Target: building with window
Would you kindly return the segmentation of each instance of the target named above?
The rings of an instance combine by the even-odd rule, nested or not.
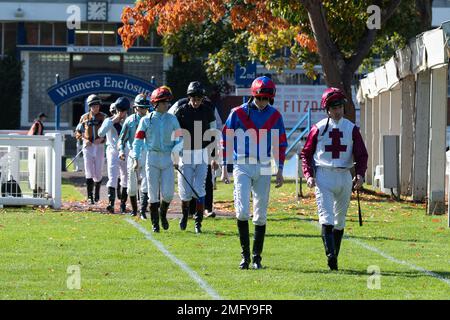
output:
[[[156,83],[164,83],[164,72],[171,64],[171,57],[163,54],[160,37],[152,31],[147,39],[140,38],[134,46],[126,52],[123,48],[117,31],[121,24],[120,18],[123,8],[134,4],[134,0],[89,1],[83,0],[34,0],[14,1],[0,0],[0,56],[15,55],[23,62],[23,88],[21,110],[21,127],[28,127],[39,112],[44,112],[49,115],[48,124],[50,128],[54,122],[54,106],[47,93],[47,89],[55,84],[57,73],[61,82],[77,76],[94,73],[116,73],[129,75],[149,81],[153,78]],[[61,106],[60,122],[61,128],[74,128],[85,109],[84,98],[80,97]],[[108,105],[117,98],[117,94],[99,92],[105,101],[104,110],[108,109]]]

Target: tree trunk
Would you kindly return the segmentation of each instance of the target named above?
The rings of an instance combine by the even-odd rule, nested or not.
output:
[[[416,0],[416,8],[417,12],[420,17],[420,31],[423,32],[431,29],[432,25],[432,0]]]
[[[324,10],[320,1],[314,0],[303,1],[303,3],[308,12],[310,22],[318,48],[319,58],[323,69],[325,82],[328,86],[340,88],[346,95],[349,102],[347,106],[345,106],[345,117],[349,119],[350,121],[355,122],[355,107],[352,100],[351,87],[352,79],[354,71],[346,62],[337,47],[331,40],[329,33]]]
[[[344,58],[334,42],[331,40],[324,10],[321,0],[300,0],[307,11],[310,23],[318,49],[318,53],[323,70],[326,84],[343,90],[349,102],[345,109],[345,117],[355,123],[355,106],[352,99],[351,84],[352,86],[353,76],[363,60],[368,54],[376,36],[377,29],[367,29],[365,34],[359,42],[358,48],[355,49],[355,53],[349,60]],[[399,5],[401,0],[391,0],[381,14],[381,28],[385,23],[391,17]],[[430,1],[430,9],[431,7],[431,0],[415,0],[425,2]]]

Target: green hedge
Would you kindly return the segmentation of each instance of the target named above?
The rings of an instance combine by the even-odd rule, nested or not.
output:
[[[16,129],[20,128],[20,113],[21,105],[22,83],[22,69],[21,62],[13,56],[7,56],[0,60],[0,108],[2,116],[0,118],[0,129]]]

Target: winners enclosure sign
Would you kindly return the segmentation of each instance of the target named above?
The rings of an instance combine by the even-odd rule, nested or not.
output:
[[[149,82],[132,76],[119,74],[89,74],[66,80],[51,87],[46,91],[55,105],[61,105],[78,97],[82,96],[86,96],[90,94],[105,93],[113,93],[133,97],[140,93],[148,95],[151,95],[151,93],[156,87]]]

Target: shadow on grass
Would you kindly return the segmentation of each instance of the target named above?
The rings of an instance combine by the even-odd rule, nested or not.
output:
[[[385,241],[396,241],[403,242],[422,243],[427,243],[431,242],[427,240],[411,239],[403,239],[391,237],[377,236],[366,236],[368,237],[362,236],[358,236],[352,235],[349,237],[345,236],[345,239],[354,239],[367,240],[371,240],[378,241],[376,240]]]
[[[361,276],[369,276],[373,273],[368,273],[367,270],[362,269],[360,270],[341,268],[337,271],[333,271],[329,270],[326,266],[326,261],[324,261],[324,267],[320,269],[314,270],[302,270],[299,272],[306,274],[339,274]],[[431,276],[422,272],[413,270],[409,271],[382,271],[381,269],[380,276],[395,277],[418,278],[423,277],[427,277]],[[292,272],[292,268],[284,267],[272,267],[265,265],[265,269],[270,270],[285,271]],[[446,279],[450,280],[450,272],[438,271],[429,271]]]
[[[319,234],[315,235],[298,233],[299,234],[294,233],[278,234],[280,233],[274,234],[268,233],[267,232],[266,237],[273,238],[321,238],[321,235]]]
[[[190,235],[193,235],[201,237],[203,235],[209,235],[219,237],[231,237],[236,239],[236,241],[239,241],[239,235],[236,227],[236,231],[225,231],[209,230],[202,226],[202,234],[200,235],[195,234],[194,229],[190,230],[182,231]],[[320,234],[315,235],[300,233],[275,233],[267,232],[265,236],[267,238],[321,238]],[[251,239],[253,240],[254,230],[250,225],[250,232],[249,234]]]

